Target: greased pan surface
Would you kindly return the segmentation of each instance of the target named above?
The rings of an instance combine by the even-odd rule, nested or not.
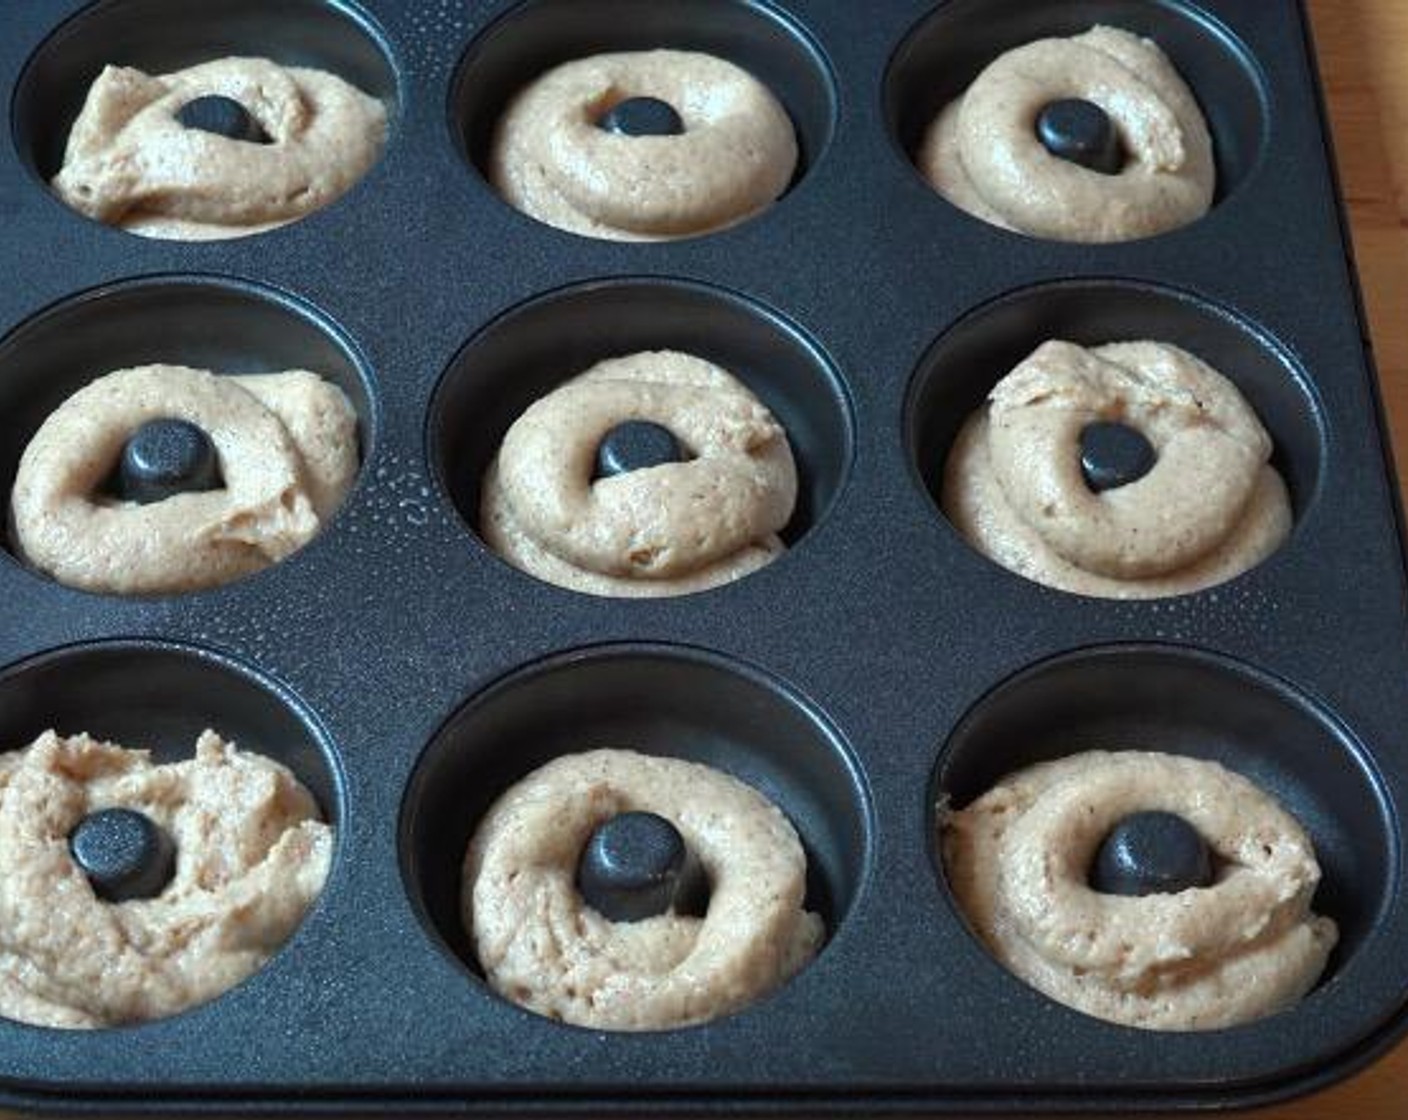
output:
[[[281,757],[315,790],[339,832],[325,893],[293,939],[259,974],[209,1005],[142,1027],[69,1034],[0,1022],[0,1097],[31,1109],[831,1111],[1232,1106],[1282,1096],[1346,1073],[1400,1028],[1408,985],[1408,911],[1398,820],[1408,799],[1408,634],[1399,516],[1334,188],[1303,13],[1295,0],[1133,0],[761,3],[627,0],[531,3],[33,0],[0,14],[0,81],[9,93],[9,134],[0,151],[5,286],[0,286],[0,483],[8,493],[22,446],[56,402],[107,369],[163,359],[236,372],[311,366],[347,388],[360,416],[365,465],[347,504],[320,537],[282,565],[214,592],[130,601],[66,590],[0,555],[0,746],[19,747],[50,724],[184,751],[207,722]],[[1044,756],[1125,742],[1225,760],[1267,786],[1307,824],[1326,872],[1316,908],[1339,921],[1343,939],[1319,988],[1293,1011],[1213,1034],[1147,1034],[1090,1019],[1041,997],[995,964],[962,922],[931,849],[935,799],[967,799],[1009,769]],[[809,905],[825,915],[830,937],[818,960],[769,999],[708,1026],[642,1035],[607,1035],[542,1020],[493,996],[474,970],[454,915],[457,866],[476,817],[504,785],[558,752],[623,744],[713,762],[758,785],[794,819],[810,857]],[[1291,490],[1297,527],[1274,557],[1231,583],[1179,599],[1124,603],[1074,597],[1029,583],[975,554],[930,496],[952,433],[1001,371],[1056,329],[1082,343],[1149,336],[1179,343],[1221,365],[1263,415]],[[532,580],[492,555],[473,530],[480,472],[525,404],[600,356],[660,345],[695,351],[733,368],[789,427],[804,488],[785,557],[747,579],[701,595],[644,603],[588,598]],[[1219,201],[1203,221],[1147,241],[1089,247],[1032,241],[971,220],[928,189],[904,154],[931,113],[1005,46],[1102,21],[1156,37],[1200,96],[1219,149]],[[557,60],[596,51],[661,45],[710,50],[748,66],[783,98],[800,132],[802,166],[789,194],[761,217],[707,238],[646,246],[587,241],[535,223],[499,201],[478,171],[496,111],[514,88]],[[144,240],[79,218],[45,190],[84,89],[107,60],[156,70],[240,52],[337,70],[393,106],[386,156],[346,198],[296,225],[245,240],[195,244]]]

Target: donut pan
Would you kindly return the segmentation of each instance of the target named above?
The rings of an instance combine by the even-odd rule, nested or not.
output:
[[[1295,0],[787,0],[545,0],[524,4],[459,0],[25,0],[0,16],[0,67],[11,127],[1,147],[0,486],[8,494],[22,447],[57,401],[108,369],[162,359],[237,373],[308,366],[341,383],[360,411],[364,464],[355,491],[321,537],[282,565],[216,591],[138,600],[82,593],[51,583],[0,551],[0,746],[17,749],[50,724],[184,755],[204,725],[284,759],[316,793],[338,829],[334,865],[322,899],[269,966],[216,1001],[159,1023],[87,1033],[0,1023],[0,1104],[40,1111],[898,1112],[1236,1107],[1286,1097],[1348,1074],[1394,1041],[1408,1002],[1408,902],[1398,821],[1408,804],[1408,615],[1400,515],[1302,6]],[[934,802],[967,800],[1018,765],[1095,746],[1162,748],[1226,761],[1276,793],[1312,833],[1326,876],[1315,905],[1343,934],[1322,984],[1296,1008],[1251,1026],[1202,1034],[1150,1034],[1086,1018],[1035,993],[993,961],[963,922],[934,855]],[[708,1026],[617,1036],[539,1019],[489,992],[455,919],[459,861],[476,818],[506,784],[558,753],[618,744],[713,762],[762,788],[793,818],[809,854],[809,905],[825,915],[829,941],[815,962],[771,997]],[[975,554],[942,515],[931,492],[953,433],[1002,371],[1052,334],[1087,343],[1151,336],[1193,349],[1237,381],[1271,430],[1296,513],[1294,534],[1269,561],[1222,587],[1163,601],[1081,599],[1024,581]],[[660,346],[696,352],[733,369],[786,423],[802,470],[802,496],[782,559],[737,583],[696,596],[649,601],[594,599],[537,582],[492,555],[473,530],[479,476],[512,418],[549,387],[604,356]],[[1146,241],[1093,247],[1028,240],[969,219],[928,189],[906,157],[931,114],[1006,46],[1102,21],[1156,37],[1197,92],[1215,135],[1221,180],[1216,207],[1200,222]],[[763,215],[718,235],[649,246],[590,241],[533,222],[500,202],[479,171],[496,114],[515,87],[556,61],[599,51],[664,46],[708,50],[749,67],[782,97],[798,126],[803,163],[789,194]],[[392,104],[388,152],[352,194],[303,222],[249,239],[201,244],[148,241],[82,219],[45,189],[87,85],[106,61],[163,70],[221,54],[258,54],[339,72]]]

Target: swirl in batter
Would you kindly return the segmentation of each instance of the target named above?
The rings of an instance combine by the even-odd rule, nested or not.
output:
[[[529,775],[501,796],[480,824],[465,855],[462,901],[465,925],[490,984],[503,996],[536,1012],[582,1026],[615,1030],[656,1030],[703,1022],[732,1012],[774,990],[802,968],[817,952],[825,935],[821,918],[803,909],[807,860],[793,826],[776,807],[752,788],[719,771],[700,764],[620,750],[600,750],[559,758]],[[586,904],[574,885],[579,857],[594,829],[616,814],[649,811],[670,820],[706,870],[711,888],[707,912],[701,919],[673,911],[628,924],[609,921]]]
[[[13,535],[21,556],[31,565],[70,587],[117,594],[157,594],[209,588],[261,570],[307,544],[337,509],[351,486],[359,464],[355,413],[342,391],[309,371],[235,377],[177,366],[151,365],[116,371],[94,381],[61,404],[33,436],[21,459],[12,495]],[[169,418],[185,420],[204,430],[216,449],[223,483],[218,489],[176,494],[145,506],[113,497],[106,488],[128,438],[147,421]]]
[[[602,596],[662,596],[698,591],[736,579],[770,562],[785,549],[777,535],[790,520],[797,495],[797,473],[785,432],[766,407],[729,373],[702,359],[675,351],[644,352],[601,362],[531,405],[509,430],[483,483],[480,526],[486,542],[518,568],[554,584]],[[598,444],[614,426],[629,420],[648,420],[670,428],[689,458],[592,481]]]
[[[489,174],[497,191],[515,207],[540,221],[571,232],[613,240],[666,240],[717,231],[747,219],[773,203],[787,189],[797,165],[798,150],[791,118],[765,85],[731,62],[698,52],[656,51],[603,54],[563,64],[538,78],[515,97],[499,122]],[[676,135],[619,136],[597,126],[601,117],[619,103],[639,96],[664,101],[677,112],[684,130]]]
[[[291,935],[322,888],[331,859],[332,835],[309,794],[284,767],[267,758],[238,750],[207,729],[189,761],[155,766],[146,753],[80,735],[64,739],[49,730],[26,749],[0,755],[0,919],[0,1016],[37,1025],[64,1028],[107,1027],[166,1017],[214,998],[258,970]],[[69,852],[69,835],[87,814],[115,807],[139,811],[168,833],[177,846],[174,877],[157,897],[111,903],[99,899]]]
[[[1087,595],[1115,598],[1144,598],[1186,593],[1231,579],[1269,556],[1289,534],[1292,518],[1285,485],[1269,461],[1273,444],[1252,409],[1230,381],[1191,354],[1167,343],[1127,342],[1086,349],[1067,342],[1048,341],[1016,367],[991,391],[987,407],[969,418],[956,439],[945,466],[942,506],[954,525],[978,549],[1008,569],[1050,586]],[[1122,423],[1145,435],[1158,457],[1152,469],[1137,481],[1096,494],[1082,476],[1079,440],[1084,427],[1098,421]]]
[[[1212,141],[1195,97],[1156,43],[1116,28],[1098,26],[1080,36],[1039,40],[1004,53],[980,74],[965,93],[941,111],[925,133],[915,163],[932,185],[952,203],[989,223],[1035,237],[1078,242],[1113,242],[1147,237],[1197,220],[1212,206],[1216,177]],[[1126,156],[1118,174],[1104,174],[1050,154],[1038,138],[1036,123],[1045,106],[1069,98],[1097,104],[1112,121]]]
[[[98,76],[70,133],[63,164],[52,185],[67,204],[90,218],[152,238],[203,240],[245,236],[290,223],[337,200],[359,181],[379,158],[387,135],[385,105],[335,76],[319,70],[285,67],[264,58],[218,59],[165,75],[152,76],[132,68],[109,66]],[[270,143],[254,143],[184,126],[176,116],[189,101],[217,95],[238,102],[268,136]]]
[[[1164,754],[1131,751],[1083,753],[1013,773],[962,811],[940,812],[940,838],[949,884],[968,922],[1006,968],[1055,1000],[1102,1019],[1150,1030],[1214,1030],[1262,1018],[1293,1005],[1314,986],[1338,937],[1334,921],[1312,914],[1310,904],[1321,875],[1310,840],[1297,822],[1255,784],[1215,763]],[[1130,897],[1099,893],[1087,885],[1088,868],[1105,835],[1124,817],[1145,810],[1177,814],[1196,827],[1220,864],[1214,884],[1177,893]]]

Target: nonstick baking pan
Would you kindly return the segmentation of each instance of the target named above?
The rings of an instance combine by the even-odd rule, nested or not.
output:
[[[9,137],[0,147],[0,489],[8,494],[22,448],[52,407],[92,377],[158,360],[236,372],[312,367],[346,388],[359,413],[364,462],[355,491],[318,539],[281,565],[215,591],[131,600],[67,590],[0,552],[0,746],[17,749],[51,724],[184,755],[205,725],[281,758],[315,791],[338,833],[324,895],[287,946],[253,978],[203,1007],[145,1026],[71,1033],[0,1022],[0,1102],[22,1109],[127,1111],[828,1112],[1232,1107],[1282,1098],[1347,1075],[1395,1039],[1408,1001],[1408,903],[1398,821],[1408,804],[1408,617],[1399,511],[1302,7],[1296,0],[789,0],[541,0],[524,4],[459,0],[25,0],[0,9],[0,82],[9,93]],[[1311,832],[1325,875],[1316,904],[1343,932],[1323,982],[1292,1011],[1210,1034],[1149,1033],[1096,1021],[1040,996],[992,960],[957,911],[932,845],[936,801],[962,802],[1032,760],[1114,743],[1220,759],[1271,789]],[[810,859],[809,906],[825,916],[829,940],[816,961],[769,998],[704,1027],[619,1035],[564,1026],[512,1006],[485,985],[457,919],[458,866],[476,818],[505,785],[558,753],[617,744],[714,763],[760,787],[794,820]],[[1222,586],[1172,599],[1122,602],[1075,597],[1022,580],[974,552],[941,513],[935,495],[949,441],[1001,372],[1052,334],[1085,343],[1151,337],[1193,349],[1237,382],[1271,431],[1296,514],[1292,537],[1263,565]],[[711,357],[743,378],[786,424],[800,465],[801,497],[781,559],[743,580],[700,595],[649,601],[597,599],[538,582],[493,555],[475,532],[479,482],[502,434],[527,403],[601,357],[662,346]],[[932,113],[1005,47],[1105,22],[1155,37],[1196,91],[1216,139],[1219,197],[1203,220],[1153,239],[1112,245],[1057,244],[1009,234],[962,214],[923,183],[908,156]],[[723,233],[670,243],[623,244],[579,238],[534,222],[501,202],[482,174],[495,117],[517,87],[555,62],[600,51],[661,46],[705,50],[739,62],[773,87],[795,119],[802,154],[796,182],[767,213]],[[159,72],[222,54],[253,54],[337,71],[392,107],[386,156],[348,196],[302,222],[248,239],[196,244],[145,240],[80,218],[46,189],[87,86],[107,61]]]

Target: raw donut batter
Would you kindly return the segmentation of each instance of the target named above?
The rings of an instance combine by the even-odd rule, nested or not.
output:
[[[513,206],[544,222],[571,232],[614,240],[659,240],[691,236],[726,228],[771,205],[788,188],[799,154],[792,121],[769,90],[745,71],[722,59],[696,52],[659,50],[598,55],[560,65],[537,79],[516,96],[500,120],[489,173],[496,190]],[[667,103],[679,115],[683,131],[675,135],[616,135],[598,126],[599,119],[620,102],[646,96]]]
[[[949,201],[989,223],[1037,237],[1076,242],[1112,242],[1147,237],[1194,221],[1212,206],[1216,177],[1211,138],[1197,100],[1162,51],[1151,41],[1113,27],[1098,26],[1080,36],[1040,40],[1008,51],[988,66],[961,97],[950,103],[932,122],[915,157],[920,171]],[[1111,120],[1126,155],[1123,169],[1106,175],[1049,153],[1037,136],[1037,120],[1045,107],[1068,98],[1096,104]]]
[[[807,858],[788,819],[756,790],[705,765],[622,750],[599,750],[559,758],[529,775],[501,796],[480,824],[466,852],[462,897],[464,923],[489,982],[500,994],[536,1012],[582,1026],[619,1030],[655,1030],[701,1022],[733,1012],[775,989],[802,968],[817,952],[825,935],[821,918],[803,909]],[[703,866],[711,883],[708,910],[702,919],[668,912],[636,922],[611,922],[586,904],[573,883],[580,853],[596,827],[619,813],[648,810],[672,821]]]
[[[342,391],[309,371],[234,377],[179,366],[153,365],[115,371],[89,384],[60,405],[34,435],[21,458],[12,495],[13,538],[24,560],[62,583],[85,590],[122,594],[157,594],[209,588],[266,568],[309,542],[338,508],[351,485],[359,465],[355,413]],[[216,448],[224,485],[218,489],[178,494],[145,506],[120,500],[104,491],[127,441],[144,422],[163,418],[185,419],[203,430]]]
[[[1251,782],[1215,763],[1155,752],[1086,752],[1012,773],[962,811],[940,811],[939,832],[949,884],[968,921],[1003,965],[1045,994],[1090,1015],[1135,1027],[1179,1031],[1216,1029],[1259,1019],[1295,1004],[1314,986],[1337,939],[1336,923],[1309,910],[1321,874],[1310,840],[1297,822]],[[1176,814],[1194,825],[1221,864],[1213,886],[1135,898],[1099,892],[1087,885],[1088,868],[1102,839],[1123,817],[1148,809]]]
[[[734,377],[707,361],[679,352],[657,351],[602,361],[536,402],[510,428],[482,487],[480,529],[487,543],[517,567],[544,580],[579,591],[608,596],[662,596],[698,591],[736,579],[770,562],[785,549],[777,535],[791,518],[798,488],[795,467],[785,431],[763,405]],[[652,420],[670,428],[692,458],[592,481],[593,464],[600,441],[620,422],[638,419]]]
[[[210,1000],[257,971],[291,935],[322,888],[331,858],[332,834],[307,791],[278,762],[237,749],[207,729],[190,761],[154,766],[146,752],[97,741],[83,734],[64,739],[49,730],[26,749],[0,755],[0,946],[0,1016],[42,1026],[72,1028],[114,1026],[164,1017]],[[69,852],[69,835],[87,814],[114,806],[140,811],[169,834],[177,846],[174,877],[158,896],[113,903],[100,900]]]
[[[132,68],[109,66],[96,79],[69,136],[63,166],[52,182],[61,199],[86,216],[147,236],[185,241],[245,236],[292,222],[336,200],[362,178],[379,157],[386,140],[387,118],[383,104],[335,76],[319,70],[285,67],[266,59],[230,57],[154,77]],[[213,94],[237,101],[269,137],[269,144],[240,140],[183,125],[177,115],[187,103]]]
[[[1145,598],[1185,593],[1228,580],[1260,562],[1285,540],[1292,523],[1289,499],[1280,476],[1268,462],[1273,446],[1258,418],[1230,381],[1189,353],[1164,342],[1126,342],[1087,349],[1065,342],[1047,341],[996,385],[987,404],[965,422],[946,461],[942,505],[955,527],[982,552],[1009,569],[1046,585],[1086,595],[1116,598]],[[1082,477],[1078,440],[1086,424],[1115,420],[1142,432],[1157,453],[1156,465],[1138,481],[1097,494]]]

